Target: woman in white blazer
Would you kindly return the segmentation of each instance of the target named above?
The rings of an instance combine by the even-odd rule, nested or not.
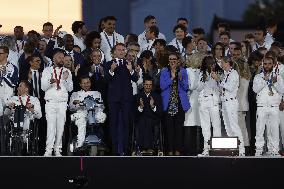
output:
[[[239,125],[242,133],[244,142],[244,146],[248,146],[251,144],[249,143],[248,130],[246,124],[246,117],[247,113],[249,110],[248,93],[248,89],[251,76],[250,72],[249,67],[246,61],[240,59],[236,63],[238,73],[239,71],[240,80],[239,78],[240,83],[239,88],[237,94],[237,98],[239,103],[238,120]]]
[[[192,155],[197,155],[200,147],[201,128],[200,127],[199,106],[198,102],[199,92],[197,89],[199,84],[199,77],[200,69],[201,62],[204,56],[205,55],[198,54],[194,54],[196,55],[192,55],[189,59],[187,59],[185,64],[188,65],[187,71],[189,83],[189,87],[188,96],[191,106],[190,110],[187,111],[185,115],[185,119],[184,123],[185,129],[185,154]]]

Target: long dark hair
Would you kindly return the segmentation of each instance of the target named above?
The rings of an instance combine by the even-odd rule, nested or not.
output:
[[[203,76],[202,75],[202,79],[203,83],[205,80],[204,75],[205,77],[207,71],[208,72],[210,73],[212,70],[215,64],[215,61],[213,57],[211,56],[205,56],[202,61],[201,68],[201,72]]]
[[[214,58],[216,58],[215,55],[216,55],[215,52],[217,46],[221,46],[222,50],[222,57],[226,56],[225,55],[225,49],[224,45],[220,42],[217,42],[213,47],[212,52],[214,53],[212,53]]]

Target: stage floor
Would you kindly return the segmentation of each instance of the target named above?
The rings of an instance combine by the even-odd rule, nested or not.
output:
[[[83,176],[88,179],[88,186],[84,188],[123,188],[127,187],[136,188],[151,188],[155,187],[162,188],[202,188],[207,187],[222,188],[226,186],[242,188],[255,187],[262,187],[274,188],[283,182],[284,157],[252,157],[248,156],[244,157],[199,157],[195,156],[177,157],[69,157],[0,157],[0,164],[1,188],[60,188],[76,188],[74,183],[70,183],[69,181],[79,176]]]

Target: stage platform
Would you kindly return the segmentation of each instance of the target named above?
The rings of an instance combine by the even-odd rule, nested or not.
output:
[[[0,157],[0,184],[1,188],[38,188],[50,188],[59,189],[76,188],[75,184],[68,182],[79,176],[83,176],[88,179],[88,184],[85,188],[150,188],[171,188],[176,189],[185,188],[189,189],[194,188],[253,188],[258,187],[275,188],[282,184],[284,179],[284,157],[195,157],[186,157]]]

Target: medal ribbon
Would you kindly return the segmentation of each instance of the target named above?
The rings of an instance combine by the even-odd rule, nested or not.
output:
[[[57,91],[60,87],[60,83],[62,74],[63,68],[61,68],[58,80],[57,77],[57,75],[55,67],[54,68],[54,74],[56,81],[57,87]]]

